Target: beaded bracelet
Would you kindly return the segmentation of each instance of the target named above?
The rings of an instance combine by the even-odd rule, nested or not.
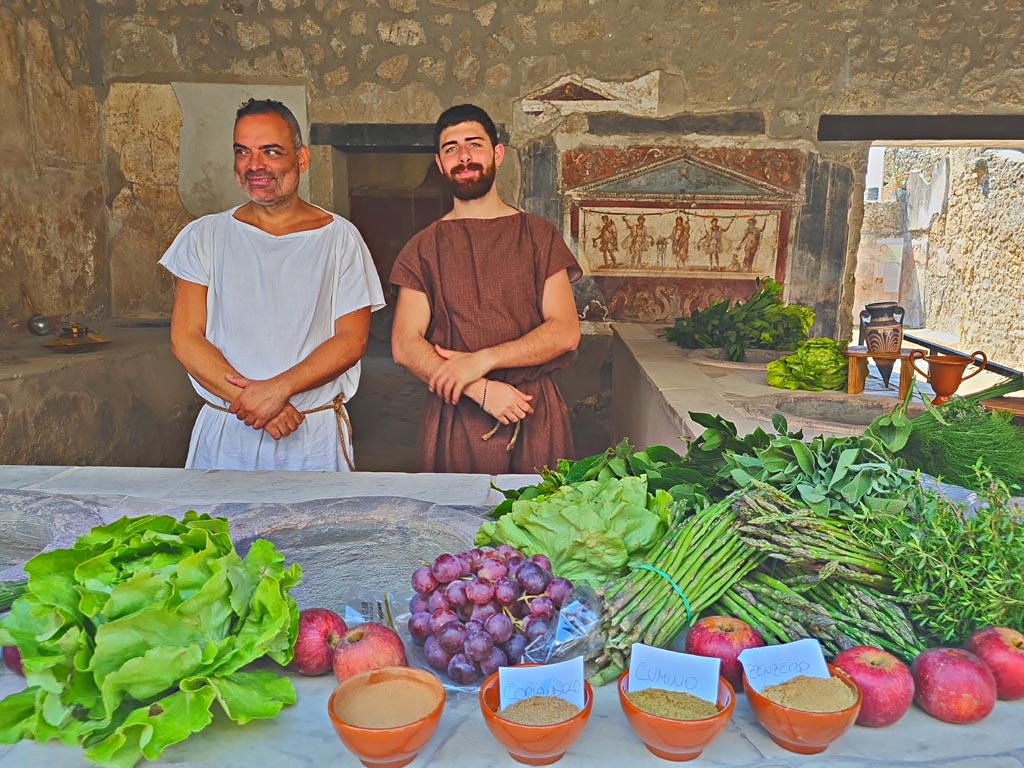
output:
[[[486,397],[489,380],[485,379],[484,388],[482,397],[480,405],[481,409],[485,410]]]

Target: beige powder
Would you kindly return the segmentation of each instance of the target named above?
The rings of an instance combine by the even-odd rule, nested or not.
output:
[[[844,681],[836,677],[822,678],[801,675],[783,683],[767,687],[760,693],[766,698],[785,707],[808,712],[834,712],[846,709],[856,703],[856,695]]]
[[[525,725],[548,725],[564,721],[576,715],[580,710],[577,706],[559,697],[545,696],[533,696],[518,701],[497,713],[501,718]]]
[[[392,728],[407,725],[430,714],[436,707],[439,701],[436,691],[424,684],[407,680],[386,680],[356,689],[343,699],[335,701],[335,713],[339,719],[350,725],[365,728]]]

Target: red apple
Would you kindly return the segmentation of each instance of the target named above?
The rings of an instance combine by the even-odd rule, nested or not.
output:
[[[725,677],[737,692],[742,690],[742,667],[738,659],[739,654],[745,649],[765,646],[764,640],[758,631],[739,619],[725,616],[710,616],[697,621],[690,629],[686,637],[685,652],[696,655],[719,658],[721,662],[720,674]]]
[[[346,624],[340,615],[329,609],[314,608],[301,611],[299,616],[297,637],[294,649],[293,668],[305,675],[322,675],[331,670],[335,648],[348,629]]]
[[[334,651],[333,662],[333,671],[339,682],[361,672],[388,666],[406,666],[407,662],[404,646],[399,636],[392,630],[384,625],[372,622],[367,622],[349,630],[341,639]]]
[[[1024,633],[1005,627],[989,627],[977,631],[971,635],[966,645],[966,649],[981,658],[991,670],[995,678],[998,698],[1002,700],[1013,700],[1024,698]]]
[[[2,657],[5,664],[14,672],[18,675],[24,677],[24,673],[20,651],[16,646],[4,646],[2,649]]]
[[[945,722],[963,724],[980,721],[993,710],[996,700],[996,683],[993,673],[983,661],[975,655],[965,650],[954,648],[933,648],[923,652],[913,661],[912,668],[916,685],[916,702],[929,714]]]
[[[863,726],[884,727],[896,722],[906,713],[913,701],[915,692],[914,680],[909,668],[894,655],[881,649],[867,646],[856,646],[840,652],[833,660],[833,664],[847,672],[860,687],[862,694],[862,704],[856,723]]]

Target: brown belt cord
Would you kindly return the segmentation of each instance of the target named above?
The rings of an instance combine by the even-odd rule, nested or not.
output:
[[[348,442],[345,438],[345,434],[352,436],[352,429],[350,420],[344,405],[344,394],[339,394],[334,400],[327,404],[299,412],[303,415],[329,410],[334,410],[336,414],[340,440],[343,456],[350,471],[356,471],[348,449]],[[228,413],[230,412],[229,408],[217,405],[203,399],[205,404],[215,410]]]
[[[506,447],[506,451],[511,451],[515,446],[521,431],[522,420],[516,422],[512,437]],[[493,437],[502,425],[499,420],[492,429],[481,437],[482,441],[487,441]]]

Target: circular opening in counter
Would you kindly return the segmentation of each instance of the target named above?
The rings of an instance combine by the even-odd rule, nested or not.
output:
[[[746,349],[743,361],[734,361],[729,358],[724,348],[693,349],[688,356],[690,360],[699,364],[716,367],[751,370],[766,370],[769,363],[791,353],[785,351],[762,349]]]

